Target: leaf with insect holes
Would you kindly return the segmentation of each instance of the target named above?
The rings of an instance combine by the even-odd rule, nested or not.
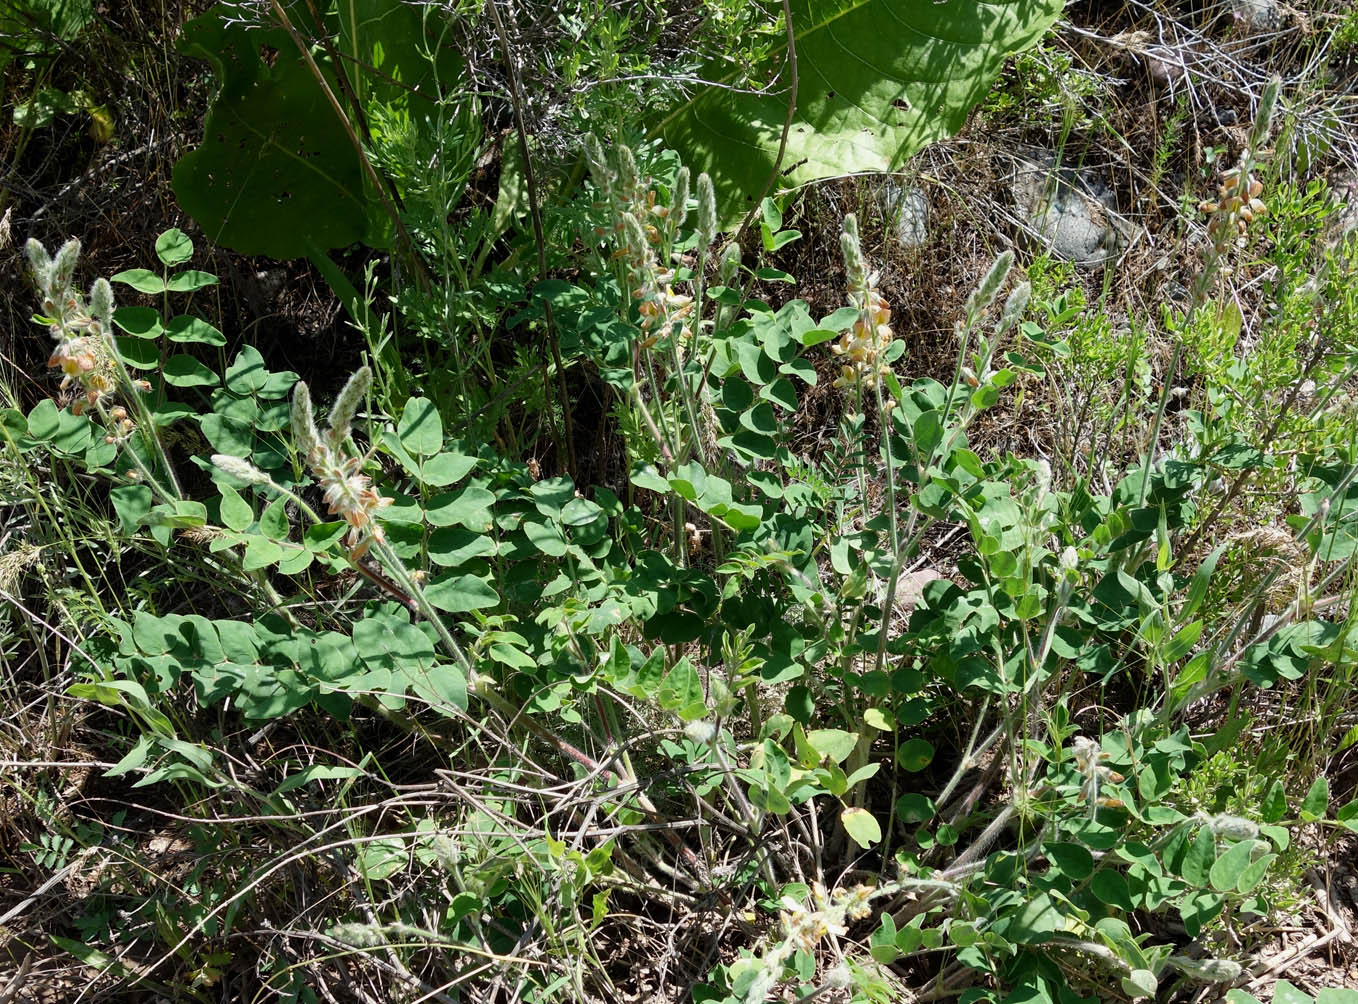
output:
[[[789,187],[848,173],[892,171],[922,147],[957,131],[1000,69],[1007,54],[1031,46],[1062,12],[1060,0],[1005,0],[1001,2],[899,2],[895,0],[792,0],[790,29],[797,60],[796,91],[778,184]],[[717,188],[720,214],[727,220],[737,219],[765,189],[783,141],[789,98],[786,85],[786,44],[780,40],[754,70],[754,79],[778,81],[758,90],[729,88],[729,69],[711,67],[715,85],[692,89],[689,97],[662,116],[652,129],[696,172],[709,172]],[[782,221],[765,214],[770,236]]]

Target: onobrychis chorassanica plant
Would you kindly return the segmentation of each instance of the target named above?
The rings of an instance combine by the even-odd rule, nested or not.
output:
[[[1108,753],[1102,751],[1095,741],[1083,736],[1075,736],[1071,744],[1077,770],[1082,778],[1079,798],[1090,803],[1092,811],[1099,806],[1120,807],[1123,801],[1113,798],[1101,797],[1099,793],[1104,781],[1117,785],[1124,780],[1124,776],[1101,762],[1110,758]]]
[[[291,413],[291,429],[294,445],[320,486],[329,512],[340,517],[350,528],[345,541],[351,561],[357,563],[374,543],[382,544],[386,540],[382,528],[373,518],[376,511],[392,503],[393,499],[381,496],[363,470],[370,456],[346,455],[346,444],[351,437],[353,419],[372,382],[372,371],[365,365],[353,374],[340,392],[330,413],[328,426],[324,433],[319,432],[307,384],[300,381],[294,389]],[[242,458],[218,454],[212,457],[213,464],[223,472],[251,483],[277,487],[270,477]]]
[[[132,466],[127,475],[132,480],[144,480],[164,502],[179,499],[183,495],[141,394],[152,389],[149,381],[134,379],[117,351],[112,332],[114,300],[111,284],[101,277],[93,282],[87,299],[73,289],[73,280],[81,249],[79,239],[69,240],[51,257],[39,240],[29,238],[25,246],[31,273],[41,299],[41,313],[33,318],[48,329],[56,344],[48,365],[63,371],[61,389],[78,386],[84,395],[71,406],[76,416],[93,407],[106,429],[105,442],[123,445],[139,424],[148,447],[157,458],[170,487],[166,488],[135,449],[124,452]],[[117,393],[138,414],[135,422],[124,405],[106,406]]]
[[[79,240],[69,240],[51,257],[39,241],[29,238],[25,247],[34,281],[42,298],[42,314],[34,319],[47,326],[56,344],[48,365],[63,371],[62,390],[76,384],[84,391],[84,400],[74,403],[72,413],[79,414],[87,407],[99,404],[117,391],[120,380],[119,366],[111,336],[114,301],[110,283],[101,277],[95,280],[86,301],[73,289],[73,279],[81,248]],[[128,380],[129,389],[150,390],[149,382]],[[126,422],[126,412],[122,413],[119,423]]]
[[[879,380],[891,371],[887,355],[894,336],[889,324],[891,314],[887,302],[877,287],[879,274],[868,272],[861,248],[855,214],[849,214],[844,218],[841,245],[847,276],[847,286],[851,305],[859,311],[859,315],[852,325],[830,349],[841,361],[841,375],[833,382],[836,388],[843,390],[859,387],[875,389]],[[883,410],[889,411],[895,400],[888,396],[882,403]]]
[[[632,298],[637,301],[641,328],[646,334],[642,347],[648,348],[671,333],[686,339],[691,333],[686,322],[694,310],[694,297],[676,293],[672,285],[677,275],[673,266],[660,260],[660,255],[672,246],[687,215],[690,175],[687,168],[679,168],[669,207],[660,202],[650,180],[641,176],[632,150],[620,144],[617,151],[617,169],[612,168],[600,142],[593,134],[585,136],[584,151],[594,180],[612,214],[613,237],[622,243],[614,255],[627,265],[626,277]],[[705,252],[715,239],[717,227],[715,195],[711,179],[704,173],[697,178],[697,227],[699,250]],[[604,227],[595,231],[598,237],[610,236]]]

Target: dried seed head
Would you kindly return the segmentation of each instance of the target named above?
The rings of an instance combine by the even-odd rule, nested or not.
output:
[[[343,444],[350,437],[352,422],[371,385],[372,373],[369,367],[362,365],[349,379],[340,392],[330,413],[329,424],[324,440],[331,450],[338,452]]]
[[[294,445],[303,457],[308,457],[321,445],[321,439],[316,424],[308,387],[305,382],[299,381],[294,388],[291,413],[291,430]]]
[[[688,167],[684,166],[677,173],[674,187],[672,193],[670,212],[668,217],[672,222],[676,232],[682,227],[687,215],[687,206],[690,189],[690,172]]]
[[[266,485],[271,484],[271,478],[266,474],[242,458],[221,454],[212,454],[211,461],[216,468],[224,473],[253,485]]]

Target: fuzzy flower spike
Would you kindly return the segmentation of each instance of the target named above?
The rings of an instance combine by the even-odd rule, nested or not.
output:
[[[104,278],[96,279],[86,299],[73,289],[73,279],[81,248],[78,239],[67,242],[51,257],[40,242],[30,238],[25,247],[32,276],[42,298],[43,317],[56,344],[47,364],[62,371],[62,390],[75,386],[83,390],[83,400],[77,401],[72,410],[77,414],[113,395],[119,388],[119,370],[111,339],[114,302],[112,289]],[[125,412],[116,418],[115,436],[124,436],[130,427]],[[150,389],[146,381],[134,381],[133,386],[140,391]]]
[[[833,382],[836,389],[847,390],[859,385],[871,389],[891,371],[887,354],[894,336],[890,324],[891,312],[888,304],[878,288],[878,275],[868,272],[861,248],[856,217],[851,213],[845,217],[841,239],[850,304],[860,312],[851,329],[829,348],[841,362],[841,375]],[[894,402],[889,397],[882,405],[888,411]]]
[[[350,527],[346,540],[351,560],[358,561],[374,541],[381,543],[385,539],[383,531],[373,518],[376,511],[392,503],[393,499],[381,496],[372,486],[370,478],[361,472],[368,457],[345,456],[345,444],[350,437],[352,421],[371,384],[371,370],[365,366],[356,371],[341,391],[331,411],[329,427],[323,433],[318,430],[308,388],[305,383],[298,383],[294,391],[291,418],[291,426],[295,446],[305,459],[308,468],[319,483],[330,513],[340,516]]]

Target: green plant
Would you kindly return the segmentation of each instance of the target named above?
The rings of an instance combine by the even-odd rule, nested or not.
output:
[[[762,258],[806,240],[773,197],[760,202],[751,246],[720,248],[717,185],[661,149],[586,141],[589,180],[534,216],[543,235],[536,281],[493,249],[518,207],[512,166],[495,209],[441,220],[439,202],[461,191],[464,162],[421,176],[404,159],[464,150],[455,118],[429,136],[389,121],[385,162],[412,200],[403,221],[442,280],[473,279],[466,300],[420,289],[397,295],[426,343],[454,319],[458,374],[420,392],[374,311],[386,281],[370,269],[359,310],[372,353],[328,403],[329,375],[301,381],[181,308],[181,298],[213,284],[182,231],[161,234],[156,267],[113,276],[155,305],[114,307],[109,283],[74,292],[78,248],[29,249],[45,326],[78,401],[3,412],[5,443],[35,533],[109,539],[109,563],[130,587],[78,583],[62,613],[71,675],[53,674],[124,747],[105,784],[155,789],[197,856],[183,874],[99,886],[80,923],[51,937],[105,977],[172,997],[206,999],[227,968],[294,1000],[332,958],[419,996],[506,994],[533,1001],[614,999],[627,989],[607,947],[665,918],[667,937],[719,920],[725,952],[690,989],[695,1000],[755,1004],[780,990],[889,1001],[909,972],[923,996],[1062,1001],[1149,996],[1237,983],[1254,963],[1260,918],[1296,901],[1300,830],[1326,844],[1358,830],[1358,806],[1322,777],[1249,764],[1244,706],[1272,687],[1323,707],[1325,742],[1336,730],[1341,689],[1358,664],[1351,630],[1357,456],[1331,401],[1302,419],[1276,401],[1310,371],[1342,393],[1348,319],[1319,311],[1323,364],[1299,358],[1307,261],[1297,234],[1318,197],[1279,193],[1272,373],[1225,357],[1233,319],[1215,280],[1251,264],[1236,238],[1263,214],[1248,152],[1210,211],[1208,269],[1168,324],[1201,409],[1149,394],[1149,323],[1116,341],[1103,314],[1064,289],[1071,272],[1037,262],[1025,282],[1006,251],[953,303],[949,371],[907,379],[901,314],[851,215],[839,233],[843,307],[815,309],[797,277]],[[626,435],[592,477],[547,473],[532,435],[483,436],[472,419],[491,397],[514,394],[499,368],[552,390],[499,405],[492,434],[566,418],[565,369]],[[1069,375],[1123,388],[1074,398],[1068,450],[1053,463],[985,448],[986,413]],[[25,865],[50,870],[80,851],[116,858],[107,830],[29,839]],[[1247,538],[1231,532],[1247,482],[1282,525]],[[797,423],[814,394],[834,405],[816,448]],[[40,540],[82,576],[90,544]],[[497,347],[509,308],[535,338]],[[113,910],[136,916],[120,952],[111,952]],[[1336,268],[1323,287],[1347,311],[1350,280]],[[1204,959],[1164,932],[1176,923],[1211,951]],[[1075,458],[1088,428],[1101,429],[1082,468]]]
[[[941,5],[911,7],[905,14],[876,3],[816,5],[798,1],[784,5],[788,43],[773,50],[760,65],[763,78],[783,77],[783,86],[770,93],[731,92],[725,87],[704,88],[663,115],[654,131],[699,169],[710,172],[719,191],[721,212],[727,219],[749,208],[779,179],[786,186],[851,172],[892,170],[927,143],[956,131],[997,73],[1004,55],[1031,45],[1059,14],[1056,4],[1024,0],[985,10]]]
[[[204,126],[203,145],[181,158],[174,171],[174,186],[181,203],[215,241],[244,252],[282,259],[316,255],[360,241],[376,247],[389,244],[397,220],[387,185],[373,170],[368,151],[400,142],[404,132],[430,118],[457,122],[469,150],[476,146],[474,103],[441,102],[440,88],[452,89],[460,67],[450,48],[438,48],[436,27],[414,7],[350,0],[315,24],[311,6],[296,2],[272,5],[269,26],[263,30],[232,20],[230,7],[216,7],[186,25],[182,44],[186,51],[213,64],[220,88]],[[313,56],[297,25],[320,36],[322,55]]]

